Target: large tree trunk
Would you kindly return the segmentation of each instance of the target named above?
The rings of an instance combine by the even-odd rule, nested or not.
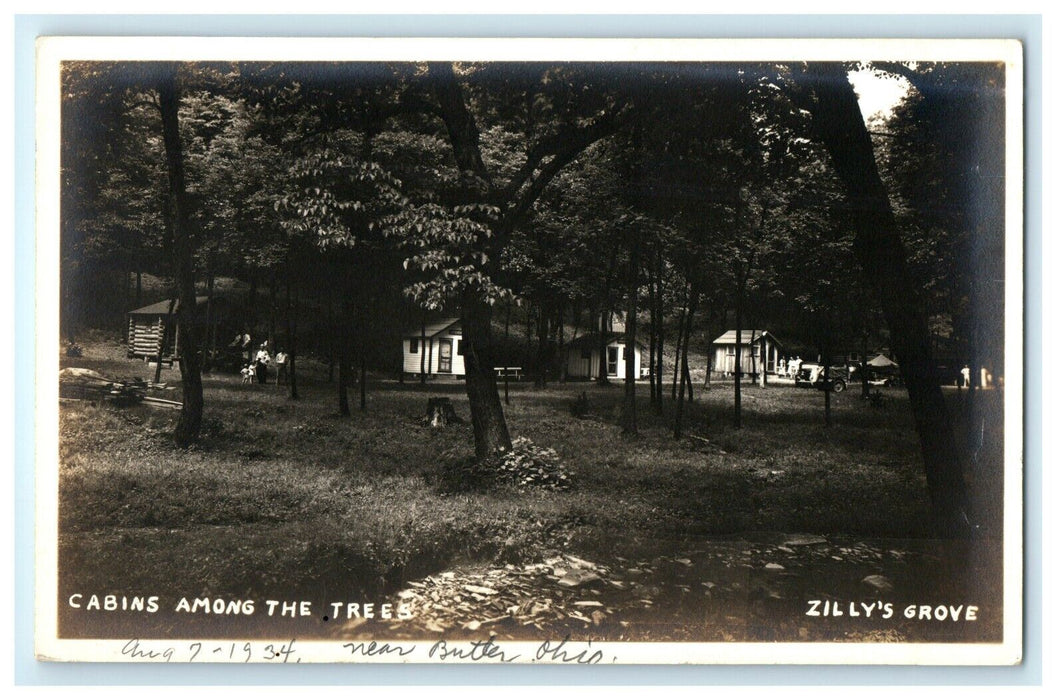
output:
[[[911,276],[904,247],[896,225],[886,191],[878,172],[871,141],[854,92],[843,64],[810,64],[808,86],[814,90],[815,98],[810,103],[813,122],[845,189],[855,231],[854,252],[880,299],[907,388],[921,448],[937,531],[946,536],[966,536],[970,534],[969,506],[962,459],[956,445],[948,410],[933,370],[928,322],[921,300]]]
[[[470,295],[464,301],[462,307],[462,327],[465,340],[465,387],[470,406],[477,461],[482,461],[497,453],[511,451],[512,445],[499,396],[493,365],[491,335],[491,306]]]
[[[199,436],[203,410],[203,393],[201,376],[200,339],[195,319],[196,301],[192,243],[190,237],[188,219],[189,215],[184,173],[183,154],[178,121],[180,94],[177,84],[176,63],[165,67],[159,86],[159,100],[169,185],[169,199],[173,238],[173,267],[179,293],[180,304],[177,309],[179,344],[181,348],[180,369],[182,380],[183,400],[181,414],[174,432],[175,443],[182,448],[195,443]]]

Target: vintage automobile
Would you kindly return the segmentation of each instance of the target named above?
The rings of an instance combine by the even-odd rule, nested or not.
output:
[[[799,369],[794,382],[798,386],[810,386],[822,390],[829,389],[836,393],[846,390],[849,380],[849,370],[845,366],[824,368],[824,365],[803,363]]]

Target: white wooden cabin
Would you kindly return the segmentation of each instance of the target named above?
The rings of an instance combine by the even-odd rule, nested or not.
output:
[[[601,370],[600,343],[601,336],[597,334],[590,334],[577,337],[567,346],[566,363],[566,377],[577,379],[598,379]],[[608,379],[624,379],[626,375],[625,340],[623,333],[607,333],[606,338],[606,361],[605,374]],[[634,354],[635,376],[638,380],[644,375],[641,357],[644,346],[637,341]]]
[[[450,318],[424,326],[424,344],[422,340],[422,328],[418,327],[405,333],[403,341],[403,374],[420,375],[424,370],[428,376],[465,376],[464,349],[460,319]]]
[[[736,356],[736,330],[728,330],[713,342],[714,352],[712,371],[716,376],[733,376],[737,369],[744,376],[754,374],[760,375],[764,368],[768,375],[776,375],[781,363],[786,357],[782,344],[767,330],[741,330],[738,362]]]

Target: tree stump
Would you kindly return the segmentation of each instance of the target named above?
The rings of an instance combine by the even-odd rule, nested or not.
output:
[[[430,397],[428,400],[425,419],[428,424],[434,428],[454,423],[461,423],[461,419],[457,416],[449,398],[445,397]]]

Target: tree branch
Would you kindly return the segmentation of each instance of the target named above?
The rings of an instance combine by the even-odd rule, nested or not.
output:
[[[501,228],[504,233],[512,229],[518,220],[538,198],[550,180],[595,142],[613,133],[619,125],[625,110],[607,112],[585,127],[564,129],[534,146],[528,160],[503,192],[504,200],[512,203],[503,214]],[[553,152],[548,146],[558,149]],[[548,161],[543,163],[544,159],[549,157]]]
[[[462,171],[471,171],[490,184],[492,180],[482,158],[479,142],[479,129],[473,116],[467,108],[462,89],[454,73],[453,65],[449,63],[429,63],[429,74],[433,81],[433,88],[439,103],[439,113],[446,126],[458,166]]]

